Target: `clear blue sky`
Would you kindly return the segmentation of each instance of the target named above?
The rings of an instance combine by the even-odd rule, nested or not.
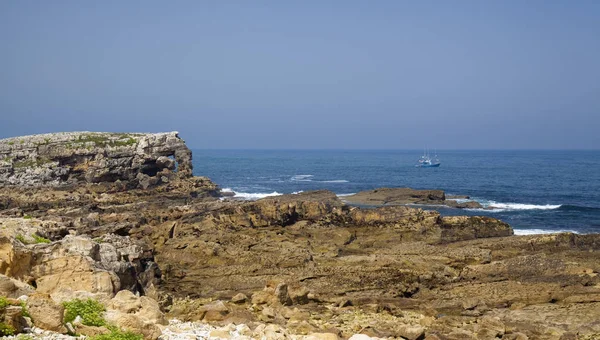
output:
[[[0,1],[0,138],[35,133],[80,130],[105,131],[176,131],[194,148],[488,148],[600,148],[600,1],[395,1],[107,1],[18,1]]]

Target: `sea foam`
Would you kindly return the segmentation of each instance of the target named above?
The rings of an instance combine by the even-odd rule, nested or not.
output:
[[[514,234],[517,235],[528,235],[547,234],[560,233],[564,232],[577,233],[579,233],[573,230],[556,230],[536,229],[514,229]]]

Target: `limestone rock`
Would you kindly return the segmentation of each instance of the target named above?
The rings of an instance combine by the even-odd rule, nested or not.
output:
[[[66,331],[63,321],[64,307],[60,304],[55,303],[48,294],[36,293],[28,297],[27,302],[27,308],[35,326],[48,330],[56,332],[63,333]]]
[[[245,294],[241,293],[239,293],[232,297],[231,302],[240,304],[246,302],[248,298]]]
[[[149,298],[144,296],[140,297],[136,296],[130,291],[124,290],[117,293],[114,298],[107,303],[107,310],[105,314],[107,322],[115,324],[123,329],[138,333],[143,334],[145,339],[156,339],[161,333],[159,325],[166,325],[167,321],[158,304],[155,300]]]
[[[25,186],[48,185],[53,186],[89,183],[125,181],[134,182],[148,182],[145,178],[139,179],[137,175],[148,176],[151,185],[161,183],[161,177],[175,177],[175,166],[178,177],[190,177],[192,173],[191,152],[176,132],[151,134],[126,133],[71,132],[17,137],[0,140],[0,185],[14,185]]]

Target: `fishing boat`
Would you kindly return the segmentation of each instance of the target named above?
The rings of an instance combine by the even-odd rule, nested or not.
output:
[[[418,167],[438,167],[442,164],[441,163],[437,155],[437,152],[435,152],[435,156],[432,158],[430,157],[429,152],[427,149],[422,156],[420,158],[415,166]]]

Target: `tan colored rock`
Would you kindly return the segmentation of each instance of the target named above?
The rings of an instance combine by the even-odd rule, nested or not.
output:
[[[78,334],[83,335],[87,337],[94,337],[96,336],[110,333],[109,329],[103,326],[91,326],[85,325],[81,323],[76,323],[78,324],[73,325],[75,333]]]
[[[220,329],[216,329],[218,330],[211,330],[209,334],[210,338],[227,339],[228,339],[231,337],[229,331],[224,330]]]
[[[35,289],[31,286],[27,284],[4,275],[0,275],[0,295],[11,298],[17,298],[24,295],[29,295],[33,293]]]
[[[159,326],[151,322],[149,322],[134,314],[128,314],[113,310],[107,310],[105,316],[108,323],[113,324],[126,331],[129,331],[143,335],[144,339],[151,340],[157,339],[161,334],[162,332]]]
[[[303,340],[339,340],[339,338],[337,334],[331,333],[312,333],[303,338],[305,339]]]
[[[142,307],[142,305],[140,297],[134,295],[131,291],[125,290],[121,290],[111,299],[106,308],[114,309],[123,313],[135,313],[139,311]]]
[[[224,301],[217,300],[201,307],[199,310],[205,313],[203,319],[203,320],[208,322],[215,321],[220,321],[224,320],[229,313],[229,309],[227,307],[223,302]]]
[[[239,293],[232,297],[231,302],[239,304],[245,303],[246,302],[248,298],[245,294],[241,293]]]
[[[64,308],[62,304],[55,303],[50,296],[50,295],[42,293],[36,293],[29,296],[26,303],[29,314],[30,314],[35,326],[43,329],[61,333],[67,332],[63,322]]]
[[[421,339],[424,335],[425,333],[425,329],[423,326],[419,325],[406,325],[399,328],[398,333],[401,336],[406,339],[411,340]]]

